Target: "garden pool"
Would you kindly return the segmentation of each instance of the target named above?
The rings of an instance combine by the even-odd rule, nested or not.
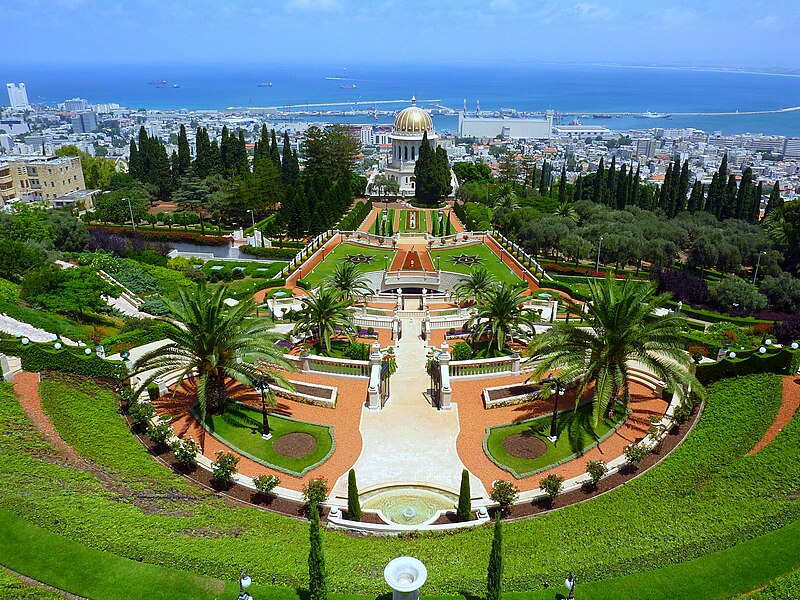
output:
[[[457,495],[441,490],[418,486],[400,486],[379,489],[361,494],[361,505],[364,510],[379,510],[385,518],[395,524],[404,525],[418,525],[430,520],[440,511],[454,509],[457,499]]]

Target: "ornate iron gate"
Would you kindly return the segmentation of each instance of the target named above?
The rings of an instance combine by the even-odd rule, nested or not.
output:
[[[390,366],[388,361],[383,361],[381,366],[379,391],[381,404],[381,408],[384,406],[390,395]]]
[[[430,370],[431,386],[430,390],[431,394],[431,404],[438,409],[441,407],[441,389],[442,385],[441,380],[441,367],[438,360],[432,360],[430,364]]]

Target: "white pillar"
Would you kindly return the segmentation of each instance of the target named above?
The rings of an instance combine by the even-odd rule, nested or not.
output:
[[[372,344],[372,349],[369,360],[371,366],[370,373],[370,380],[368,390],[368,409],[373,410],[377,410],[381,408],[380,391],[380,381],[382,356],[380,350],[380,345],[377,341]]]
[[[8,360],[8,357],[4,354],[0,354],[0,372],[4,381],[12,381],[14,376]]]
[[[441,344],[441,349],[439,353],[439,359],[441,378],[441,386],[440,409],[445,410],[449,410],[451,407],[451,397],[452,391],[450,383],[449,364],[451,357],[449,351],[449,347],[446,341]]]

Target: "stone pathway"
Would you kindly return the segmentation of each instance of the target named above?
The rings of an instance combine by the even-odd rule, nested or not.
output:
[[[425,371],[426,359],[426,344],[419,336],[421,321],[417,319],[404,319],[403,328],[404,334],[396,349],[397,372],[391,379],[391,397],[382,410],[373,411],[363,408],[361,415],[360,430],[362,438],[362,450],[354,467],[360,492],[391,485],[429,485],[458,493],[462,471],[465,467],[457,453],[456,443],[459,433],[458,407],[454,404],[449,411],[440,411],[430,406],[426,396],[431,381]],[[472,497],[488,497],[486,490],[478,478],[471,476]],[[334,487],[334,495],[346,497],[347,473],[343,473]]]

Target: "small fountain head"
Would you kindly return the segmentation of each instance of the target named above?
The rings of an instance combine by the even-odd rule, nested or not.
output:
[[[420,589],[427,579],[427,570],[424,564],[416,558],[410,557],[398,557],[389,562],[384,570],[384,577],[388,585],[393,589],[393,600],[408,600],[418,598]]]

